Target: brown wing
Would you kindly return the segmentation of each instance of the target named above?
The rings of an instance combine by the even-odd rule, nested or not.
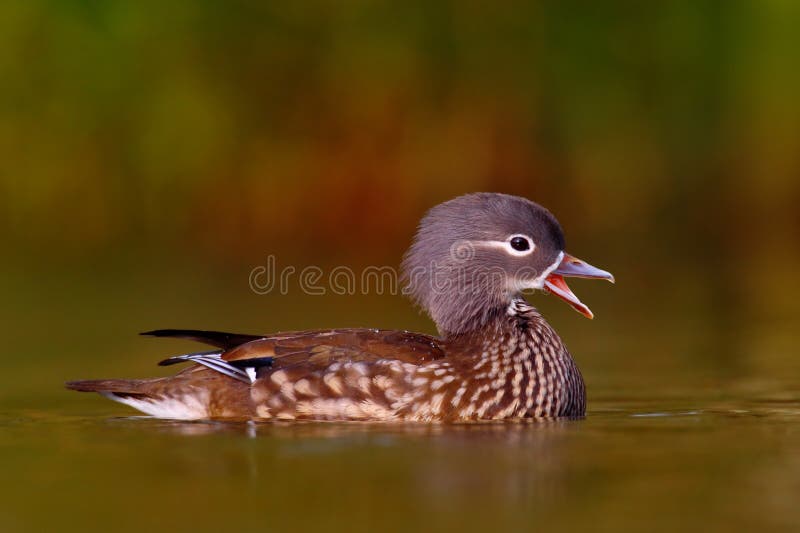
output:
[[[221,358],[230,361],[269,357],[275,358],[269,370],[281,368],[304,366],[311,370],[324,368],[335,362],[372,362],[383,359],[393,359],[414,364],[420,364],[445,357],[440,344],[440,340],[432,336],[404,331],[367,329],[336,329],[281,333],[275,334],[243,344],[225,352]]]

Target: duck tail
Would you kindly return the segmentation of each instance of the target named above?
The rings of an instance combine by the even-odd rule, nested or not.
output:
[[[105,380],[88,380],[70,381],[65,384],[66,388],[74,391],[85,392],[110,393],[124,395],[140,395],[147,396],[149,391],[148,385],[153,381],[150,380],[103,379]]]
[[[161,418],[188,420],[208,418],[207,395],[199,394],[195,391],[177,395],[165,389],[166,381],[171,378],[156,378],[141,380],[115,379],[70,381],[65,384],[67,389],[83,392],[95,392],[107,398],[127,405],[149,415]]]

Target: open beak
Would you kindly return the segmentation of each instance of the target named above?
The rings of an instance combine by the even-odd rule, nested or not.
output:
[[[595,279],[603,279],[613,283],[615,282],[614,277],[611,273],[597,268],[566,253],[563,253],[563,257],[559,265],[548,276],[544,282],[544,289],[554,295],[565,301],[577,311],[589,319],[593,319],[593,314],[589,308],[579,300],[577,296],[573,293],[565,282],[564,277],[573,277]]]

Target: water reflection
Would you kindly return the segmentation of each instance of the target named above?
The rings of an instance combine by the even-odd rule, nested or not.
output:
[[[426,502],[423,507],[434,509],[460,498],[478,504],[485,494],[491,494],[491,500],[521,505],[541,504],[566,492],[571,451],[567,439],[581,432],[581,421],[552,420],[478,424],[419,424],[315,423],[181,422],[127,417],[111,421],[140,432],[192,438],[180,443],[173,443],[173,448],[206,449],[210,454],[174,454],[170,470],[186,473],[205,472],[224,472],[245,477],[250,485],[257,486],[282,480],[288,475],[297,476],[309,486],[330,485],[332,479],[346,480],[347,490],[360,492],[366,506],[378,497],[375,477],[392,479],[397,485],[387,493],[414,494],[413,500]]]
[[[507,440],[514,440],[525,434],[539,434],[546,429],[553,431],[567,428],[579,422],[575,420],[533,420],[454,424],[437,424],[409,423],[395,424],[350,422],[346,423],[328,422],[295,421],[291,422],[273,421],[263,422],[246,420],[232,421],[201,420],[197,421],[163,420],[146,416],[128,416],[109,419],[113,421],[143,424],[147,428],[188,436],[205,435],[220,433],[227,434],[239,434],[252,438],[261,437],[303,439],[314,438],[326,439],[339,438],[350,438],[367,435],[398,436],[406,437],[459,436],[472,439],[495,435]],[[531,426],[539,429],[539,433],[530,431]]]
[[[686,528],[685,516],[697,517],[698,524],[711,519],[730,528],[765,523],[784,527],[800,518],[796,503],[800,467],[795,450],[800,449],[800,398],[784,391],[770,396],[781,400],[596,402],[585,420],[460,425],[303,423],[179,422],[140,417],[61,416],[39,410],[0,416],[0,449],[8,482],[0,490],[1,509],[10,509],[45,529],[56,524],[50,514],[37,513],[33,506],[43,487],[60,496],[52,502],[53,516],[125,516],[130,530],[159,527],[176,521],[175,503],[190,499],[200,504],[179,519],[184,527],[257,529],[267,515],[273,528],[301,529],[327,527],[335,517],[348,517],[350,530],[374,530],[387,522],[402,530],[419,527],[422,515],[428,528],[495,529],[520,530],[558,525],[583,531],[604,522],[619,531],[644,529],[657,517],[663,528]],[[260,509],[260,513],[224,513],[220,509]],[[148,513],[132,513],[131,501]]]

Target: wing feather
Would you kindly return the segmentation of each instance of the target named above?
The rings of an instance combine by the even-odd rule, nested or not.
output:
[[[421,364],[445,357],[440,340],[431,336],[404,331],[365,329],[339,329],[281,333],[265,336],[230,334],[192,330],[158,330],[147,333],[156,336],[182,338],[196,340],[219,346],[220,350],[184,354],[163,360],[159,364],[163,366],[184,362],[195,363],[245,383],[252,383],[255,379],[275,370],[291,368],[307,372],[323,370],[335,362],[364,362],[369,363],[389,359],[415,364]],[[244,339],[252,339],[240,343]]]

